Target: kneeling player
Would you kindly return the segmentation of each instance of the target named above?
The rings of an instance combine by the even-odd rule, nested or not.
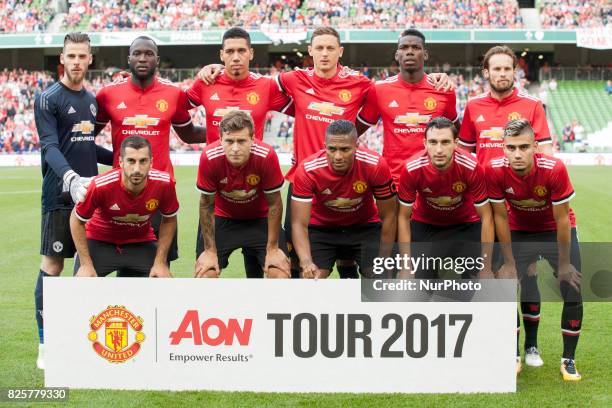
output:
[[[372,273],[372,258],[378,255],[378,244],[392,244],[395,238],[397,205],[395,189],[389,168],[384,159],[374,152],[357,146],[357,134],[354,124],[345,120],[337,120],[328,126],[325,137],[325,149],[303,160],[295,174],[292,196],[292,236],[295,249],[299,257],[302,278],[327,278],[335,261],[339,259],[356,259],[362,276],[369,277]]]
[[[583,311],[580,289],[580,271],[581,262],[577,238],[575,216],[568,204],[575,194],[564,163],[554,157],[538,153],[533,130],[528,121],[522,119],[509,122],[504,129],[504,157],[491,160],[487,173],[488,188],[493,206],[498,237],[501,243],[513,242],[512,246],[518,275],[522,285],[529,276],[528,271],[541,258],[546,259],[554,269],[559,281],[564,304],[561,319],[561,331],[563,339],[563,352],[561,360],[561,372],[565,381],[578,381],[581,377],[574,364],[575,351],[580,333]],[[528,365],[542,365],[537,348],[537,330],[539,318],[539,299],[523,299],[530,303],[538,305],[538,310],[523,310],[524,316],[527,312],[532,318],[533,324],[526,325],[525,358]]]
[[[484,267],[479,270],[474,266],[466,269],[461,273],[464,278],[491,276],[489,247],[480,247],[479,243],[492,243],[494,239],[494,227],[483,170],[472,157],[462,153],[457,149],[458,133],[453,123],[442,116],[429,121],[425,130],[425,150],[409,159],[404,166],[400,177],[399,194],[398,239],[405,252],[411,242],[420,242],[418,255],[438,258],[468,256],[473,259],[482,255]],[[412,272],[418,278],[440,278],[436,267],[422,267],[415,271],[402,270],[400,274],[402,278],[410,277]],[[464,254],[459,254],[458,245],[465,245]]]
[[[175,232],[179,205],[177,200],[174,181],[168,173],[151,169],[151,145],[147,140],[139,136],[130,136],[123,141],[120,148],[120,169],[115,169],[96,177],[91,183],[83,202],[78,203],[71,216],[70,223],[71,230],[80,261],[76,276],[83,277],[105,276],[119,269],[118,276],[145,277],[171,277],[167,261],[167,254]],[[159,238],[157,242],[151,226],[151,217],[158,209],[163,217],[160,226]]]
[[[200,207],[201,236],[203,240],[199,239],[196,251],[198,256],[195,268],[195,277],[219,278],[222,267],[227,267],[230,254],[236,249],[243,248],[255,253],[260,264],[268,278],[290,278],[288,258],[279,245],[280,228],[282,216],[282,201],[280,193],[284,181],[277,156],[271,146],[254,139],[254,126],[249,114],[243,111],[232,111],[224,116],[220,123],[221,140],[208,145],[201,156],[198,172],[197,188],[201,192]]]

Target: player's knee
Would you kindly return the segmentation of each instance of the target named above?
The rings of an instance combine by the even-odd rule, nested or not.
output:
[[[289,273],[286,271],[279,268],[269,267],[271,268],[268,268],[266,276],[270,279],[287,279],[291,277]]]
[[[205,278],[218,278],[220,277],[220,273],[217,273],[214,269],[213,271],[212,269],[205,272],[202,277]]]
[[[57,276],[62,272],[64,265],[64,258],[45,256],[43,256],[41,262],[40,269],[48,275]]]

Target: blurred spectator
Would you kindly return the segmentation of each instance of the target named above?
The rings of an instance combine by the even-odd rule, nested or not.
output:
[[[612,95],[612,80],[608,80],[604,89],[607,94],[608,95]]]
[[[548,85],[549,90],[555,92],[557,89],[558,85],[556,79],[553,77],[550,81]]]
[[[562,138],[563,142],[568,143],[573,143],[575,140],[575,135],[573,131],[572,123],[568,123],[562,130]]]

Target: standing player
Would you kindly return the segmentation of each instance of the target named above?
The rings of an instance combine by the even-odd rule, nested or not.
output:
[[[368,94],[366,102],[358,116],[358,132],[362,133],[370,126],[374,126],[382,115],[384,131],[383,155],[390,166],[394,181],[397,185],[406,160],[422,150],[425,128],[432,118],[443,116],[456,123],[458,118],[456,108],[456,96],[454,90],[436,90],[432,79],[424,73],[424,63],[429,58],[425,45],[425,36],[417,29],[408,29],[401,33],[394,59],[399,63],[400,73],[385,80],[376,82]]]
[[[561,331],[563,339],[563,352],[561,360],[561,372],[565,381],[578,381],[581,377],[576,368],[574,360],[582,322],[583,309],[580,291],[580,271],[581,264],[574,213],[569,206],[569,201],[576,195],[564,164],[554,157],[538,153],[534,130],[527,120],[512,120],[504,129],[505,156],[491,160],[486,172],[489,191],[495,215],[496,227],[500,242],[505,243],[512,241],[518,276],[522,285],[528,272],[541,257],[551,264],[559,281],[564,304],[561,319]],[[525,358],[528,365],[533,365],[527,361],[535,351],[541,366],[541,360],[537,351],[537,331],[527,331],[525,341]]]
[[[171,277],[167,262],[167,254],[175,232],[179,205],[177,200],[174,181],[168,173],[151,169],[151,145],[147,140],[139,136],[130,136],[123,141],[120,147],[120,169],[114,169],[104,174],[94,178],[83,201],[76,205],[71,217],[70,224],[71,231],[79,256],[80,265],[75,276],[86,277],[105,276],[117,270],[117,276],[146,277]],[[157,244],[151,225],[151,217],[158,210],[162,216]]]
[[[289,265],[286,254],[279,248],[279,239],[282,216],[282,201],[280,193],[284,181],[277,157],[272,147],[254,138],[254,125],[249,115],[243,111],[232,111],[223,117],[219,126],[221,130],[221,140],[208,145],[201,156],[198,174],[197,188],[201,192],[200,205],[200,220],[204,246],[198,249],[198,256],[195,268],[195,277],[219,278],[222,268],[227,267],[230,254],[237,248],[249,248],[256,257],[269,278],[290,278]]]
[[[37,96],[34,107],[35,121],[41,144],[43,182],[42,191],[41,248],[42,259],[35,290],[36,318],[40,340],[37,367],[44,370],[43,297],[43,277],[60,275],[64,266],[64,258],[73,258],[75,251],[74,244],[70,235],[69,222],[71,208],[84,197],[90,178],[97,174],[97,162],[110,165],[113,153],[94,144],[94,125],[97,106],[94,96],[83,87],[84,78],[92,59],[90,40],[86,34],[74,32],[66,35],[60,61],[64,68],[64,73],[59,81]],[[62,199],[62,191],[69,193],[70,199]]]
[[[325,138],[325,149],[303,160],[295,172],[292,199],[292,222],[293,240],[300,263],[302,278],[327,278],[336,259],[356,259],[363,277],[372,277],[372,259],[380,253],[377,248],[380,240],[380,248],[391,245],[395,241],[397,214],[397,205],[395,187],[385,160],[376,153],[357,146],[357,133],[353,123],[345,120],[336,120],[327,127]]]
[[[199,78],[187,92],[192,107],[203,106],[206,112],[206,131],[207,145],[219,140],[219,124],[221,120],[228,112],[239,110],[249,113],[254,123],[254,137],[258,140],[263,140],[264,125],[268,111],[272,110],[286,113],[293,114],[291,99],[281,92],[272,78],[249,72],[249,64],[254,56],[254,51],[251,45],[250,35],[244,29],[236,27],[228,30],[224,33],[220,53],[220,58],[224,65],[220,75],[212,85],[208,85]],[[263,277],[263,273],[256,255],[248,249],[243,249],[246,273],[248,277]],[[196,247],[196,254],[201,254],[203,246],[201,230],[198,224],[198,237]]]
[[[335,120],[343,119],[354,122],[373,84],[369,79],[359,73],[339,64],[343,51],[338,32],[333,27],[319,27],[313,31],[308,51],[313,60],[314,68],[300,69],[280,74],[276,79],[281,90],[293,99],[295,107],[294,138],[294,164],[285,177],[292,183],[295,170],[304,158],[316,153],[323,148],[326,127]],[[359,276],[353,260],[343,260],[338,263],[338,270],[342,278],[355,278]],[[284,225],[287,241],[291,243],[291,207],[288,207]],[[220,71],[209,74],[211,69],[203,71],[201,77],[209,83]],[[442,85],[449,81],[446,75],[436,75],[438,82]],[[292,185],[290,183],[287,198],[291,197]],[[298,271],[293,269],[294,276]]]
[[[462,277],[469,278],[479,273],[481,277],[491,277],[489,248],[485,248],[472,254],[472,250],[478,248],[473,243],[492,243],[494,239],[494,227],[491,207],[489,203],[485,178],[483,170],[472,157],[461,152],[457,147],[458,132],[453,123],[447,118],[439,117],[429,121],[425,130],[425,151],[414,156],[406,162],[400,177],[399,191],[398,240],[401,244],[408,244],[412,242],[431,242],[435,245],[432,249],[436,256],[447,257],[447,252],[456,250],[456,244],[450,247],[444,246],[440,242],[466,243],[469,256],[474,259],[482,253],[484,260],[484,267],[480,272],[474,269],[465,271]],[[436,270],[423,268],[415,272],[417,278],[439,278]],[[402,271],[401,277],[408,277],[408,271]],[[438,255],[441,250],[444,254]]]
[[[540,152],[552,155],[552,141],[544,110],[540,101],[515,87],[515,74],[518,61],[513,51],[508,46],[495,46],[488,50],[483,59],[483,76],[489,81],[490,92],[477,96],[467,102],[460,133],[460,143],[476,153],[478,161],[481,165],[486,165],[492,158],[503,156],[504,152],[503,128],[510,120],[527,119],[533,128]],[[531,337],[537,336],[541,308],[536,274],[531,274],[521,284],[521,298],[531,297],[531,302],[521,301],[521,307],[526,336]],[[527,364],[538,366],[543,364],[535,348],[527,360]],[[525,295],[531,293],[530,297]]]
[[[515,74],[518,61],[513,51],[508,46],[495,46],[488,50],[484,57],[483,64],[483,76],[489,83],[490,91],[472,98],[467,102],[459,136],[460,144],[476,154],[480,164],[486,164],[493,158],[503,155],[503,129],[507,122],[518,119],[525,119],[529,121],[534,130],[540,151],[547,154],[552,154],[552,141],[545,114],[542,104],[537,98],[531,96],[515,87]]]
[[[130,46],[128,62],[131,73],[130,77],[120,79],[102,88],[96,96],[99,108],[96,120],[96,135],[111,121],[112,139],[114,155],[113,166],[119,166],[119,152],[122,141],[129,136],[138,135],[151,141],[153,159],[152,164],[153,168],[173,175],[173,168],[170,159],[169,145],[170,127],[172,126],[182,140],[188,143],[203,143],[205,139],[205,130],[201,127],[194,126],[188,111],[191,107],[185,92],[171,82],[157,77],[156,72],[159,61],[158,51],[156,43],[148,37],[142,36],[135,39]],[[176,232],[168,256],[168,262],[179,258]],[[158,212],[153,216],[152,223],[156,236],[159,236],[159,226],[162,216]]]

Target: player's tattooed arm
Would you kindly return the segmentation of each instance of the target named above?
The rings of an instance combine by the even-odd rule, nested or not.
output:
[[[86,223],[77,218],[74,209],[70,217],[70,228],[73,239],[78,255],[80,263],[80,266],[76,274],[77,277],[96,277],[97,275],[88,249],[85,226]]]
[[[491,262],[493,253],[492,249],[495,236],[495,229],[491,206],[488,202],[475,208],[481,220],[481,255],[483,259],[483,267],[479,274],[479,279],[488,278],[486,279],[494,278],[491,268]]]
[[[569,202],[557,205],[553,205],[553,216],[556,222],[558,251],[559,255],[558,260],[558,278],[560,282],[566,282],[577,291],[580,292],[581,273],[576,270],[575,266],[571,264],[570,260],[571,246],[571,226],[569,216]]]
[[[313,279],[318,275],[318,267],[313,263],[308,231],[308,226],[310,219],[312,204],[311,202],[307,202],[291,200],[291,213],[292,239],[294,248],[299,258],[302,278]]]
[[[216,278],[220,275],[215,238],[214,205],[215,195],[201,194],[200,199],[199,211],[201,231],[205,249],[196,261],[195,270],[195,277],[201,277]]]
[[[150,277],[156,277],[163,278],[172,277],[167,260],[168,252],[172,242],[177,226],[177,217],[175,215],[170,217],[162,217],[159,230],[159,235],[155,260],[150,272]]]
[[[412,206],[402,204],[399,206],[398,217],[398,242],[400,255],[410,257],[411,253],[410,249],[411,237],[410,221],[412,212]],[[398,271],[398,278],[403,279],[414,277],[409,268],[406,268]]]
[[[497,279],[516,279],[517,275],[516,266],[511,244],[511,236],[508,219],[508,214],[505,201],[499,202],[492,202],[492,206],[495,231],[501,250],[504,259],[504,263],[497,273]]]
[[[290,278],[290,266],[289,261],[284,252],[280,249],[278,244],[281,227],[283,205],[280,191],[268,194],[264,194],[268,203],[268,239],[267,243],[264,270],[267,276],[270,277],[269,272],[269,267],[272,266],[283,271],[287,275],[282,277]]]
[[[201,80],[208,85],[212,85],[217,77],[221,72],[225,65],[217,64],[210,64],[205,66],[199,71],[196,78]]]
[[[206,128],[201,126],[197,126],[190,122],[187,126],[173,126],[173,128],[179,137],[182,141],[189,144],[193,144],[206,143]]]

